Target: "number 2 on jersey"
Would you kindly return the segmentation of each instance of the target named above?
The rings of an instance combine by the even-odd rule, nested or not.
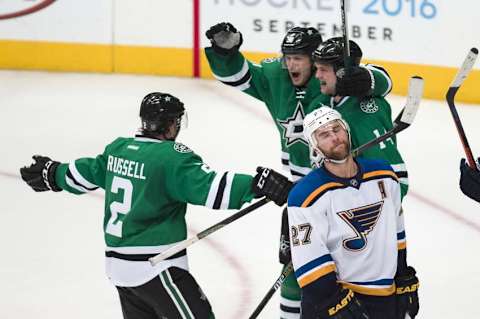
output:
[[[131,208],[133,188],[132,182],[129,180],[118,176],[114,176],[112,181],[111,190],[112,193],[118,193],[118,190],[123,189],[124,193],[123,198],[123,202],[112,202],[109,207],[110,208],[111,216],[107,224],[105,232],[109,234],[118,237],[122,237],[122,230],[123,222],[120,220],[117,221],[118,217],[118,214],[128,214]]]

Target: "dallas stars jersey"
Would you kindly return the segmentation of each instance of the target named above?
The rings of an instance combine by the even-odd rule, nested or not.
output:
[[[341,113],[343,119],[349,124],[351,134],[352,150],[378,137],[393,128],[391,108],[386,99],[381,97],[375,98],[371,98],[361,102],[356,97],[345,97],[336,104],[332,97],[320,96],[312,102],[313,108],[317,108],[321,106],[329,106]],[[405,164],[398,150],[395,136],[381,143],[373,146],[363,152],[359,156],[367,158],[382,159],[387,160],[390,164],[399,178],[403,197],[408,192],[408,176]]]
[[[136,286],[147,282],[164,269],[174,265],[188,270],[187,260],[185,251],[164,262],[155,268],[150,265],[148,258],[165,250],[176,243],[186,239],[187,231],[185,218],[187,203],[205,206],[214,209],[236,209],[253,198],[250,186],[253,177],[247,175],[235,174],[230,172],[218,173],[210,169],[201,158],[184,145],[174,142],[137,136],[133,138],[119,138],[107,146],[102,154],[94,158],[82,158],[68,164],[61,164],[56,171],[56,182],[62,189],[75,194],[82,194],[100,187],[105,189],[104,234],[107,260],[107,272],[113,283],[119,286]]]
[[[338,178],[322,167],[313,171],[295,185],[288,197],[288,216],[291,232],[291,251],[295,274],[300,287],[304,287],[329,274],[334,273],[339,283],[361,294],[380,296],[386,296],[395,293],[394,278],[397,268],[397,260],[398,250],[406,248],[403,216],[400,207],[401,203],[400,188],[396,175],[388,164],[382,160],[360,159],[356,159],[360,170],[355,177],[348,179]]]
[[[304,88],[298,88],[293,86],[287,70],[282,63],[281,58],[264,59],[259,65],[246,60],[242,54],[238,52],[230,56],[217,55],[211,48],[206,48],[205,52],[214,76],[223,83],[236,88],[264,102],[277,127],[280,136],[282,155],[282,163],[285,169],[290,171],[294,182],[311,171],[311,165],[308,144],[303,135],[303,120],[305,116],[316,108],[311,102],[316,97],[321,95],[319,82],[313,75]],[[391,82],[387,73],[382,69],[376,66],[368,65],[374,76],[375,80],[374,96],[385,96],[391,89]]]

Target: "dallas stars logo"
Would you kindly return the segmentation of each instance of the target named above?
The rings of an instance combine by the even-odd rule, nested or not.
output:
[[[305,139],[303,132],[303,120],[305,116],[301,102],[299,101],[297,105],[296,109],[292,117],[290,117],[285,120],[278,120],[279,125],[283,127],[283,139],[285,139],[286,146],[289,146],[297,142],[301,142],[308,146],[308,143]]]

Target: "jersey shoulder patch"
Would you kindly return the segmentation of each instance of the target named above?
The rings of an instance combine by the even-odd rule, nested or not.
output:
[[[185,145],[184,144],[175,142],[173,146],[173,147],[176,152],[183,153],[189,153],[193,152],[190,148]]]

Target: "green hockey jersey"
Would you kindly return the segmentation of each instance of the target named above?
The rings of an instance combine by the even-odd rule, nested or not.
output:
[[[372,98],[361,101],[354,97],[343,97],[337,104],[332,97],[320,96],[313,101],[311,107],[315,109],[324,106],[331,107],[339,111],[350,127],[352,150],[382,135],[393,128],[391,109],[390,105],[384,97]],[[384,159],[388,161],[399,178],[402,193],[402,197],[407,193],[408,187],[408,176],[405,164],[398,150],[395,135],[385,141],[371,147],[359,155],[362,157],[376,159]]]
[[[193,151],[183,144],[140,136],[133,138],[119,138],[107,146],[102,154],[94,158],[80,158],[68,164],[60,164],[56,172],[56,182],[62,189],[75,194],[82,194],[100,187],[105,189],[104,236],[106,245],[107,273],[114,283],[119,286],[134,286],[142,284],[156,276],[158,272],[172,265],[188,269],[185,251],[179,254],[155,268],[147,262],[148,258],[163,251],[178,242],[186,239],[187,231],[185,218],[187,203],[205,206],[214,209],[236,209],[253,199],[254,195],[251,190],[252,176],[228,172],[218,173],[209,168]]]
[[[303,122],[304,116],[314,110],[311,103],[317,96],[321,96],[319,80],[312,76],[304,87],[295,87],[292,83],[287,70],[283,64],[281,58],[264,59],[259,65],[249,61],[239,52],[229,56],[223,56],[214,52],[212,48],[206,48],[205,52],[212,71],[215,77],[223,83],[238,89],[264,102],[279,132],[282,152],[282,163],[285,169],[290,172],[294,182],[310,172],[312,167],[310,159],[308,143],[303,134]],[[375,80],[374,96],[383,96],[389,93],[391,89],[391,82],[387,72],[378,66],[366,65],[373,73]]]

